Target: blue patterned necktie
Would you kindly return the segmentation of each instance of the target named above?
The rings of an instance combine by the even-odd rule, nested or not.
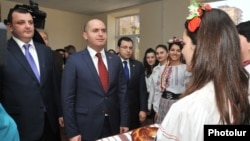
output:
[[[129,79],[129,71],[127,63],[127,61],[123,61],[124,66],[124,70],[127,82],[128,85]]]
[[[32,56],[29,51],[30,44],[24,44],[23,46],[25,49],[25,56],[31,67],[38,81],[40,82],[40,75],[38,69]]]

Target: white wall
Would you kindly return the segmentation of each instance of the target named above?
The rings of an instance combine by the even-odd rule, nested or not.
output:
[[[140,35],[140,59],[138,60],[143,60],[145,50],[148,48],[155,48],[159,44],[167,44],[167,41],[174,36],[181,37],[184,29],[184,23],[187,16],[189,12],[187,8],[190,3],[190,0],[161,0],[163,1],[158,1],[134,7],[127,8],[122,10],[118,10],[94,16],[92,17],[104,19],[106,22],[108,18],[108,33],[114,33],[115,27],[113,22],[114,22],[115,17],[118,17],[122,15],[130,14],[131,11],[138,11],[140,16],[140,22],[141,26]],[[116,46],[113,40],[115,38],[113,34],[109,34],[108,38],[109,38],[108,45],[107,43],[107,48],[114,48]]]

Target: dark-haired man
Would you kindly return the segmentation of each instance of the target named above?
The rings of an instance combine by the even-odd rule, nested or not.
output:
[[[23,141],[59,141],[60,138],[59,133],[59,126],[58,122],[59,116],[59,99],[58,84],[56,80],[56,75],[54,69],[53,57],[51,49],[42,44],[33,41],[34,30],[34,24],[32,16],[26,9],[18,8],[14,8],[9,11],[7,22],[7,26],[12,35],[12,36],[8,41],[6,57],[6,65],[2,72],[3,77],[1,89],[1,94],[3,105],[8,113],[10,114],[17,124],[18,130],[20,134],[20,139]]]
[[[133,41],[131,38],[124,36],[125,37],[121,37],[118,41],[118,45],[119,55],[123,63],[124,69],[124,71],[127,76],[127,94],[129,98],[130,118],[130,122],[129,129],[131,130],[140,127],[142,122],[146,119],[147,106],[147,102],[148,96],[146,89],[145,74],[144,68],[142,63],[134,59],[132,59],[133,51]]]

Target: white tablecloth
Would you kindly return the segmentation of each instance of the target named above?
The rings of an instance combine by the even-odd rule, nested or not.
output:
[[[98,141],[132,141],[131,135],[132,131],[126,133],[120,134],[113,136],[108,137],[97,140]],[[154,124],[149,126],[153,127],[159,127],[159,125],[157,124]]]

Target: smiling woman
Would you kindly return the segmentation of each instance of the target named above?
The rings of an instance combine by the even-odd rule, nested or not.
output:
[[[190,74],[186,69],[187,69],[187,65],[185,64],[181,53],[183,48],[182,39],[174,37],[173,36],[173,40],[169,40],[169,53],[168,58],[169,64],[166,65],[161,75],[161,82],[165,82],[161,84],[162,90],[162,95],[160,99],[158,115],[157,121],[155,122],[160,124],[164,118],[170,108],[172,104],[176,102],[184,91],[185,91],[186,83],[188,82]]]

